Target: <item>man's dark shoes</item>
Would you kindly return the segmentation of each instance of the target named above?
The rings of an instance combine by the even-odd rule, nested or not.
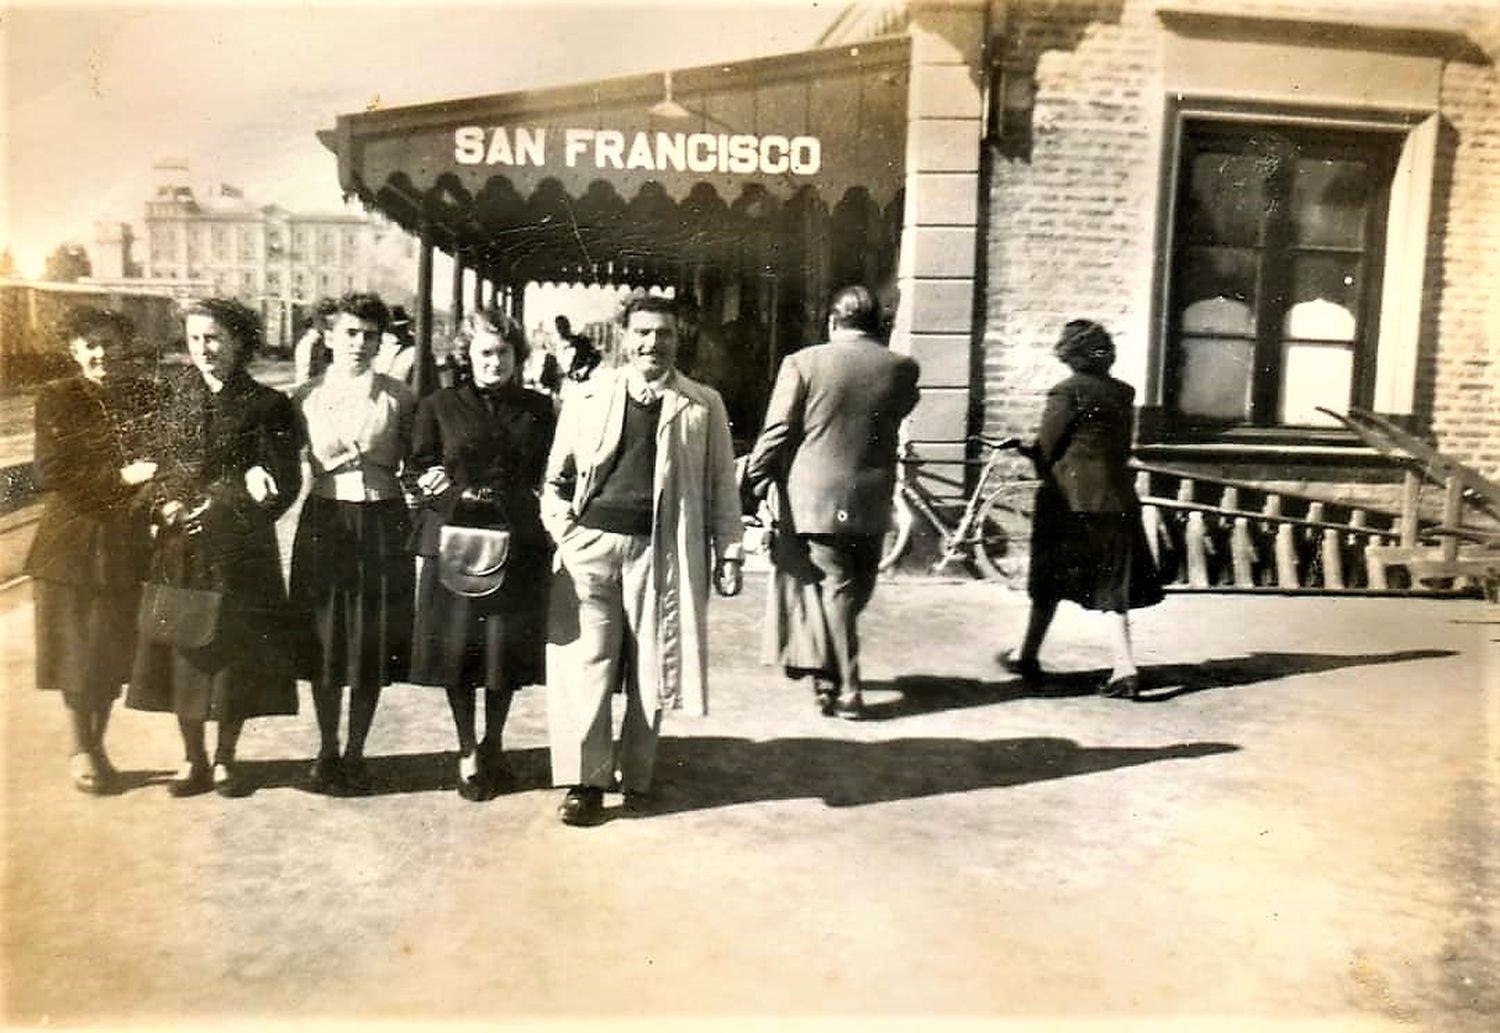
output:
[[[654,811],[656,804],[656,796],[650,792],[635,790],[625,790],[622,795],[622,810],[628,817],[644,817],[649,815]]]
[[[1032,683],[1042,680],[1043,672],[1039,662],[1034,658],[1024,658],[1017,656],[1013,650],[1005,650],[995,655],[995,661],[1002,669],[1009,673],[1017,676],[1026,682]]]
[[[862,720],[865,716],[863,700],[859,692],[842,695],[836,699],[833,710],[833,715],[843,720],[856,721]]]
[[[814,678],[814,691],[819,711],[825,717],[834,715],[838,697],[838,688],[834,683],[822,678]]]
[[[558,810],[559,817],[565,825],[586,826],[598,824],[603,818],[603,789],[591,786],[576,786],[569,789]]]

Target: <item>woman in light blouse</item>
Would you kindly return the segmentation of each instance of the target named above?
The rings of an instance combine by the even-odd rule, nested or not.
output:
[[[415,402],[408,386],[371,368],[389,318],[387,307],[373,294],[351,293],[334,302],[322,329],[331,356],[327,369],[298,388],[293,397],[308,446],[312,486],[300,516],[292,556],[290,598],[310,633],[299,640],[298,674],[311,682],[321,742],[309,779],[319,791],[371,789],[363,752],[382,687],[407,676],[413,615],[414,565],[405,545],[411,531],[398,472],[410,446]],[[340,758],[339,735],[343,686],[350,686],[347,743]]]

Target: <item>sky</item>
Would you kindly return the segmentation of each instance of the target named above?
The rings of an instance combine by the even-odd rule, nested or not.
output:
[[[40,275],[46,255],[65,240],[91,246],[95,220],[139,222],[157,178],[151,166],[162,158],[187,158],[197,186],[241,186],[250,201],[302,210],[337,210],[341,204],[335,159],[314,137],[341,113],[572,82],[806,49],[848,4],[835,0],[592,0],[553,0],[544,4],[497,0],[480,3],[224,3],[201,0],[143,5],[66,3],[61,0],[0,1],[0,247],[10,247],[22,275]]]

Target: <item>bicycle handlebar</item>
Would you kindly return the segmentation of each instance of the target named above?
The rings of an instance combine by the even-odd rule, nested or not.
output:
[[[972,442],[976,442],[994,450],[1019,450],[1023,444],[1022,438],[1013,436],[1002,439],[989,438],[983,435],[972,435],[967,439]]]

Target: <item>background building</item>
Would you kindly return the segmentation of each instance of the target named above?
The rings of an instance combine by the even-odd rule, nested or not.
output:
[[[415,247],[406,235],[364,212],[296,213],[275,205],[253,205],[238,188],[222,183],[205,199],[187,183],[185,163],[168,163],[157,168],[167,174],[157,188],[156,196],[146,203],[144,273],[147,280],[190,280],[206,282],[211,293],[236,297],[258,308],[265,321],[266,341],[274,347],[289,348],[317,298],[374,289],[390,304],[410,304]]]

